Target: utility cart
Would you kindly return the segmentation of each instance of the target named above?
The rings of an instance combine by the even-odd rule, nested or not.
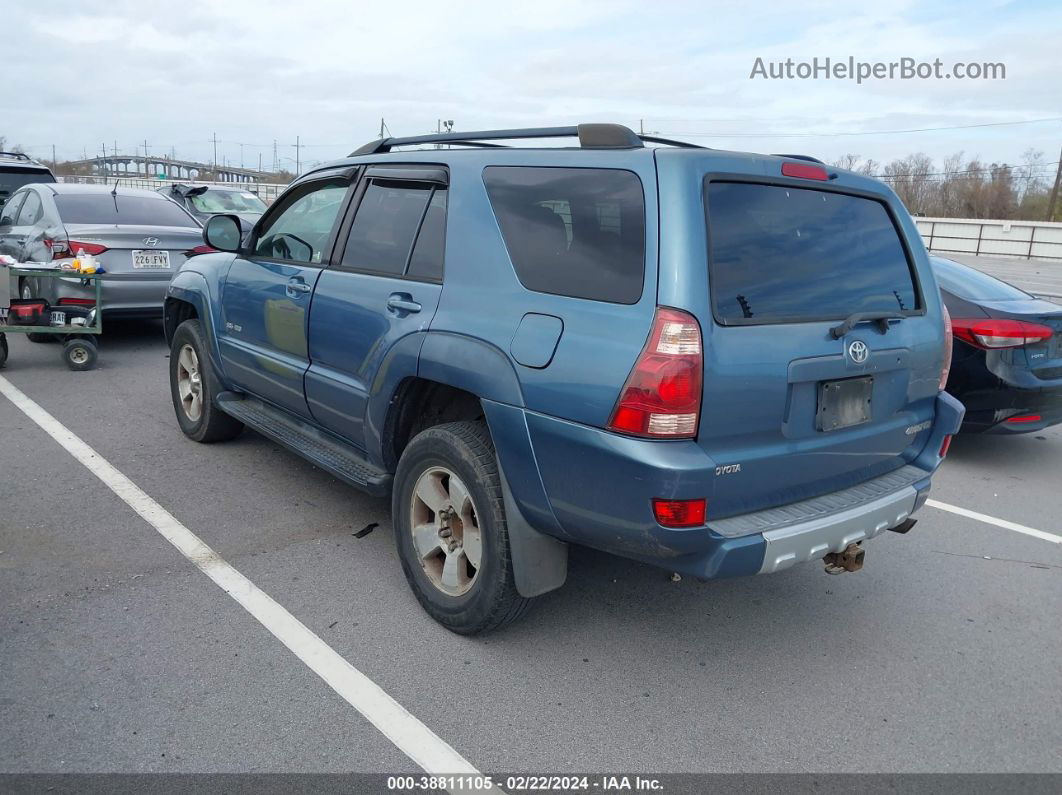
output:
[[[55,267],[34,267],[28,263],[11,266],[0,264],[0,367],[5,365],[8,355],[6,334],[17,333],[47,335],[58,335],[63,343],[62,359],[71,370],[80,371],[94,369],[98,358],[96,336],[102,333],[101,284],[105,274],[98,272],[89,274]],[[3,297],[12,285],[17,285],[21,276],[29,276],[36,279],[47,278],[79,279],[84,285],[95,285],[95,300],[91,307],[80,304],[58,304],[52,307],[43,299],[24,296],[10,299],[10,306],[5,307]]]

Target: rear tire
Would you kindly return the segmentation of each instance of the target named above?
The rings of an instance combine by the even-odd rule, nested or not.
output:
[[[492,631],[512,622],[524,613],[532,600],[520,596],[515,585],[497,458],[488,430],[483,422],[453,422],[429,428],[416,436],[405,449],[398,464],[392,498],[392,512],[396,544],[403,571],[418,601],[433,619],[457,634],[471,635]]]
[[[210,443],[229,440],[239,435],[245,427],[242,423],[218,409],[214,402],[221,389],[213,370],[198,319],[189,319],[180,324],[173,335],[169,360],[171,396],[178,422],[185,435],[197,442]]]
[[[0,333],[0,370],[5,366],[8,356],[9,351],[6,336],[4,333]]]

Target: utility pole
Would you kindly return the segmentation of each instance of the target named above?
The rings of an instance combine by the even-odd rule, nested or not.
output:
[[[244,145],[242,142],[239,144],[240,148],[240,155],[241,153],[240,161],[240,165],[241,169],[244,168]]]
[[[52,146],[52,167],[54,168],[56,164],[56,148],[54,144]]]
[[[639,135],[644,135],[644,119],[640,119],[639,122]]]
[[[383,117],[381,117],[380,124],[379,138],[383,139],[384,137],[385,121]]]
[[[217,171],[217,145],[216,132],[212,134],[213,146],[213,162],[214,170]]]
[[[273,146],[273,152],[272,173],[278,173],[278,160],[277,145],[277,141],[278,140],[274,139]]]
[[[300,142],[300,138],[297,134],[297,139],[294,146],[296,149],[296,177],[301,173],[301,167],[300,150],[301,146]]]
[[[144,156],[146,160],[149,157],[148,148],[148,143],[146,138],[143,143],[144,147]]]
[[[1053,187],[1048,206],[1047,215],[1045,220],[1049,222],[1053,220],[1060,187],[1060,182],[1062,182],[1062,152],[1060,152],[1060,158]]]
[[[262,154],[260,151],[259,153],[258,160],[259,158],[258,172],[261,173],[262,171]]]

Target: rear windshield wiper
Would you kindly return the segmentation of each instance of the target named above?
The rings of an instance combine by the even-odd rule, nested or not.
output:
[[[850,315],[840,324],[830,329],[831,336],[835,339],[839,339],[848,333],[857,323],[868,321],[876,321],[882,334],[888,333],[889,321],[893,319],[902,320],[904,316],[893,312],[858,312]]]

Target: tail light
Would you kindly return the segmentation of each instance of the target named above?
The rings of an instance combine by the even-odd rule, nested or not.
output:
[[[654,515],[657,522],[664,527],[682,528],[687,527],[696,527],[704,525],[706,512],[706,501],[703,497],[698,499],[678,500],[652,499]]]
[[[951,445],[952,439],[952,435],[946,435],[943,439],[939,453],[939,457],[942,458],[946,457]]]
[[[945,390],[950,371],[953,355],[953,324],[947,307],[942,303],[941,305],[943,313],[945,332],[943,364],[938,389],[940,392]]]
[[[954,319],[953,324],[954,336],[976,347],[984,349],[1000,349],[1016,347],[1040,342],[1052,337],[1055,331],[1047,326],[1020,320],[987,318],[985,319]]]
[[[95,299],[74,297],[62,297],[58,299],[58,305],[63,306],[86,306],[90,307],[95,306]]]
[[[1043,421],[1041,415],[1030,414],[1032,415],[1025,415],[1013,416],[1007,419],[1006,422],[1018,424],[1023,423],[1030,423]]]
[[[100,255],[108,250],[107,246],[100,244],[70,240],[67,244],[67,251],[70,252],[67,256],[75,256],[81,253],[94,256]]]
[[[210,246],[204,244],[200,244],[187,251],[183,252],[184,256],[188,258],[202,254],[213,253],[217,252],[218,250]]]
[[[692,438],[696,435],[701,400],[703,363],[700,328],[695,318],[685,312],[660,306],[656,311],[650,336],[624,386],[607,428],[632,435],[655,438]]]

